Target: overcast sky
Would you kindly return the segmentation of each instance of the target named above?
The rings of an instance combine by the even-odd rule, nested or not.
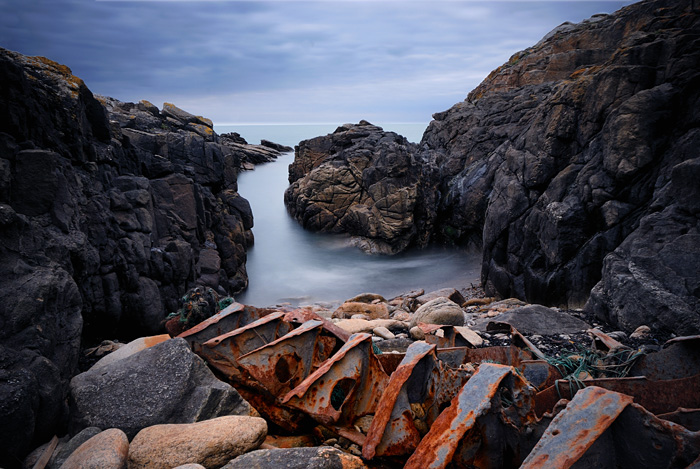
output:
[[[165,100],[188,111],[214,119],[215,124],[240,123],[345,123],[365,119],[375,122],[428,122],[434,112],[443,111],[462,99],[496,67],[505,62],[514,53],[538,42],[545,34],[564,21],[578,22],[599,12],[613,12],[632,1],[398,1],[193,1],[0,0],[0,46],[29,55],[42,55],[69,66],[95,92],[127,101],[146,99],[161,107]]]

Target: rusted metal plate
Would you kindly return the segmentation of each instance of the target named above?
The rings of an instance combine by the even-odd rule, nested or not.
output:
[[[209,340],[203,344],[199,353],[208,363],[231,381],[247,385],[252,385],[247,378],[245,380],[237,363],[237,358],[265,345],[288,333],[291,327],[289,323],[284,321],[284,312],[275,312],[249,324]]]
[[[579,392],[563,411],[555,417],[535,447],[522,464],[523,469],[548,467],[559,468],[568,468],[581,458],[584,454],[632,401],[631,397],[597,387],[588,387]]]
[[[558,380],[555,385],[544,390],[536,395],[536,415],[541,415],[551,410],[560,398],[571,399],[576,392],[580,384],[584,386],[598,386],[613,391],[632,396],[635,402],[641,405],[654,414],[661,414],[675,411],[678,407],[691,408],[700,408],[700,374],[691,377],[674,380],[650,380],[645,377],[607,378],[590,379],[572,384],[567,380]]]
[[[213,316],[180,334],[178,337],[183,338],[189,343],[195,353],[199,353],[202,344],[211,339],[239,328],[259,319],[276,311],[272,309],[257,308],[250,306],[246,306],[239,303],[233,303]]]
[[[634,364],[630,370],[630,376],[645,376],[650,379],[655,380],[665,380],[685,378],[698,374],[700,370],[700,336],[689,336],[672,339],[664,344],[664,348],[658,352],[650,353],[642,357]]]
[[[351,334],[328,320],[311,311],[304,309],[297,309],[285,313],[285,320],[289,322],[294,322],[303,323],[310,320],[317,320],[322,322],[324,329],[343,342],[347,342]]]
[[[659,418],[679,424],[691,431],[696,432],[700,431],[700,409],[692,409],[680,408],[673,412],[658,415]]]
[[[478,364],[485,361],[512,366],[517,368],[521,367],[523,360],[532,360],[534,357],[531,353],[518,347],[512,346],[496,346],[475,349],[463,347],[437,350],[437,357],[451,367],[456,368],[467,363]]]
[[[414,423],[407,391],[406,384],[420,361],[430,354],[434,354],[436,345],[423,342],[415,342],[408,348],[404,358],[390,378],[378,404],[377,411],[368,431],[362,454],[365,459],[372,459],[376,454],[389,456],[393,455],[410,453],[420,442],[421,436]]]
[[[336,337],[328,337],[321,334],[323,323],[317,320],[310,320],[287,334],[265,345],[237,358],[238,365],[247,371],[249,375],[259,382],[273,395],[281,397],[295,387],[331,355],[336,341]]]
[[[483,363],[463,387],[457,396],[452,400],[451,405],[441,413],[406,463],[405,468],[443,468],[451,463],[461,444],[460,458],[473,461],[477,467],[494,467],[493,458],[502,461],[503,454],[486,454],[491,447],[498,446],[500,442],[489,441],[490,436],[480,432],[477,421],[486,418],[492,425],[499,419],[486,416],[490,412],[502,412],[506,397],[500,393],[506,392],[512,400],[507,406],[516,410],[503,417],[513,425],[516,413],[529,414],[528,410],[531,400],[527,385],[511,366]],[[505,383],[507,377],[511,378],[510,383]]]
[[[394,456],[410,454],[414,450],[421,438],[443,410],[459,392],[462,386],[473,373],[474,369],[470,364],[453,369],[438,360],[435,354],[436,345],[423,342],[416,342],[408,348],[405,358],[390,378],[389,383],[379,402],[377,410],[367,435],[367,441],[363,449],[363,456],[369,460],[376,455],[383,456]]]
[[[439,348],[468,347],[473,347],[475,346],[464,334],[460,333],[459,329],[451,325],[439,325],[420,323],[418,325],[425,335],[425,342],[436,345]]]
[[[275,397],[270,394],[263,388],[255,389],[251,387],[239,385],[235,387],[242,397],[267,421],[273,423],[286,431],[290,433],[301,433],[307,431],[313,422],[307,415],[300,411],[282,406],[277,403]]]
[[[340,425],[350,425],[358,418],[375,412],[378,400],[385,388],[388,378],[372,349],[371,334],[359,333],[351,336],[347,343],[337,352],[282,399],[283,403],[307,413],[318,422],[327,425],[338,423]]]
[[[405,353],[399,353],[390,352],[376,355],[386,373],[390,375],[395,371],[405,357]]]

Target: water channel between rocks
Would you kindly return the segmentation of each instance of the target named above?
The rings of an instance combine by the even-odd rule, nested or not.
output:
[[[293,152],[282,156],[275,162],[257,166],[254,171],[245,172],[239,175],[239,193],[249,200],[253,211],[255,244],[249,251],[247,265],[249,288],[235,297],[238,302],[262,307],[287,302],[296,305],[324,302],[337,303],[363,292],[378,293],[388,298],[416,289],[434,290],[445,287],[460,288],[479,284],[480,254],[453,247],[436,246],[421,250],[414,250],[395,256],[370,256],[349,245],[349,237],[342,235],[332,235],[307,232],[289,216],[283,202],[283,194],[288,185],[288,165],[294,160]],[[217,133],[237,131],[252,144],[263,138],[292,146],[301,140],[332,132],[336,126],[303,126],[262,125],[258,126],[217,126]],[[384,130],[395,130],[413,141],[419,140],[424,124],[404,124],[396,128],[386,125]]]

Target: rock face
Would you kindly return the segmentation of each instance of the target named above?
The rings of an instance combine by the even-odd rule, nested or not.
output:
[[[177,338],[161,343],[115,362],[75,376],[70,382],[71,412],[71,428],[74,432],[89,426],[96,426],[100,428],[120,428],[131,439],[143,428],[157,424],[176,423],[190,423],[225,415],[250,415],[252,409],[233,387],[217,379],[201,359],[193,353],[185,340]]]
[[[404,138],[392,132],[384,132],[381,128],[363,121],[356,125],[341,126],[333,134],[301,142],[295,151],[295,159],[289,169],[290,186],[285,193],[285,203],[290,213],[306,228],[313,231],[348,233],[356,237],[356,242],[363,250],[373,253],[397,253],[416,241],[417,227],[421,225],[424,192],[420,184],[420,164],[414,159],[415,147]]]
[[[417,203],[401,212],[400,231],[382,230],[381,242],[393,253],[411,244],[422,245],[429,240],[481,245],[483,251],[482,282],[489,295],[520,298],[532,303],[587,308],[629,331],[641,324],[653,324],[660,330],[688,333],[700,333],[697,182],[700,94],[700,48],[696,47],[700,24],[697,7],[680,0],[649,0],[630,5],[612,15],[597,15],[579,24],[564,23],[532,47],[518,53],[487,77],[463,102],[433,116],[419,147],[406,146],[402,156],[409,177],[404,185],[384,185],[396,194],[416,186]],[[352,217],[353,223],[339,223],[342,214],[375,212],[338,191],[350,186],[354,198],[363,193],[352,177],[338,178],[338,174],[355,174],[351,161],[367,159],[372,166],[362,167],[362,175],[371,170],[375,181],[391,180],[392,165],[368,156],[381,152],[383,137],[395,142],[398,137],[373,132],[361,138],[365,126],[343,127],[335,134],[301,143],[290,172],[290,186],[286,199],[289,209],[306,227],[373,236],[380,217]]]
[[[252,215],[248,202],[237,193],[237,171],[254,157],[272,158],[279,152],[272,148],[220,140],[208,119],[190,114],[167,102],[161,111],[149,102],[123,103],[107,97],[96,97],[67,67],[40,57],[27,57],[0,48],[0,285],[0,441],[0,462],[30,450],[31,442],[47,441],[56,431],[55,425],[66,421],[65,397],[69,378],[75,373],[81,335],[92,340],[107,335],[127,339],[159,332],[165,315],[178,309],[177,299],[197,283],[232,295],[248,285],[245,267],[246,250],[252,241]]]

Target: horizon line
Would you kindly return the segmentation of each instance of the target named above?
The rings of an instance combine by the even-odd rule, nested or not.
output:
[[[213,126],[242,126],[265,125],[282,125],[286,126],[295,125],[330,125],[341,126],[347,124],[354,125],[358,123],[348,122],[341,123],[331,122],[226,122],[222,123],[214,123]],[[402,122],[391,122],[380,124],[383,125],[427,125],[430,121],[426,122],[420,121],[413,121],[409,122],[406,121]],[[379,125],[371,122],[369,123],[373,125]],[[238,0],[227,0],[230,1],[240,1]]]

